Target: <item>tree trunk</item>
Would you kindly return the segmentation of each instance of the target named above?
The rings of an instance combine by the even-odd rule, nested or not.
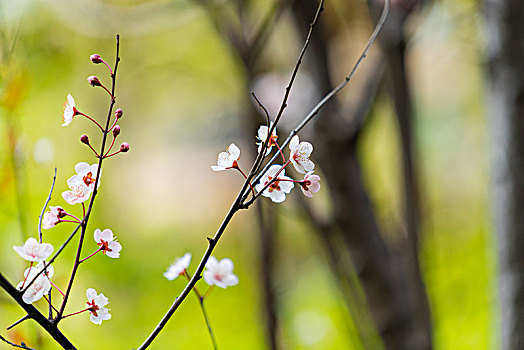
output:
[[[499,275],[498,284],[501,313],[501,350],[524,349],[524,3],[520,0],[486,0],[485,12],[488,29],[489,88],[488,92],[490,129],[491,133],[492,179],[492,206],[494,211],[495,229],[498,242]]]

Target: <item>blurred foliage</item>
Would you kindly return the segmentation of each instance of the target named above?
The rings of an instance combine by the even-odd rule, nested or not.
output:
[[[121,259],[111,261],[101,255],[82,265],[67,310],[72,312],[84,306],[86,288],[93,287],[109,297],[113,318],[98,328],[83,315],[63,321],[62,328],[80,348],[130,348],[138,346],[183,287],[183,280],[168,281],[161,275],[175,258],[191,251],[194,268],[206,246],[205,236],[213,235],[243,179],[233,174],[212,174],[209,167],[228,142],[241,140],[239,123],[245,96],[242,74],[203,11],[191,1],[87,0],[38,1],[34,0],[0,1],[1,60],[0,78],[0,268],[14,284],[18,282],[25,266],[11,248],[36,232],[37,219],[48,192],[55,165],[59,174],[51,205],[64,205],[61,195],[77,161],[95,162],[90,151],[79,142],[79,136],[87,131],[94,145],[100,140],[95,127],[79,117],[67,128],[62,128],[60,115],[66,95],[71,92],[81,110],[102,119],[109,104],[103,91],[89,87],[84,78],[94,73],[107,84],[109,79],[105,66],[90,64],[89,55],[97,52],[111,63],[114,59],[114,34],[121,34],[122,59],[117,86],[117,106],[125,109],[120,140],[129,142],[132,150],[105,163],[102,185],[88,233],[97,228],[112,228],[124,246]],[[434,322],[436,349],[495,349],[494,243],[490,235],[487,195],[487,144],[483,102],[482,29],[475,1],[442,0],[425,9],[412,23],[413,38],[410,44],[410,73],[416,90],[417,138],[421,148],[425,220],[423,262]],[[346,312],[326,262],[292,200],[280,206],[279,215],[281,231],[278,240],[278,292],[282,321],[281,340],[287,349],[320,349],[361,348],[352,321]],[[220,347],[226,349],[264,349],[254,212],[238,214],[214,254],[232,259],[241,284],[224,290],[214,290],[206,305]],[[367,184],[384,231],[393,238],[401,226],[398,140],[389,99],[380,98],[360,147]],[[154,348],[211,348],[196,299],[190,296],[155,343]],[[340,0],[331,3],[324,15],[334,17],[332,52],[345,56],[366,39],[369,23],[364,7]],[[298,51],[289,42],[294,35],[285,16],[278,24],[266,58],[268,70],[288,71]],[[35,324],[27,321],[6,335],[40,349],[58,348]],[[65,287],[75,250],[73,243],[55,265],[55,283]],[[3,328],[24,314],[0,291],[0,324]],[[45,232],[45,240],[58,247],[71,229],[65,224]],[[95,251],[96,246],[89,235],[83,252]],[[247,167],[250,161],[245,155],[240,164]],[[260,1],[261,17],[266,2]]]

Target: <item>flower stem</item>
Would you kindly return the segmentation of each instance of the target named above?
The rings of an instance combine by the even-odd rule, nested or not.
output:
[[[62,319],[65,318],[79,314],[90,310],[90,306],[89,308],[84,309],[80,311],[69,314],[61,317]]]
[[[107,157],[108,154],[114,145],[116,138],[117,137],[113,136],[113,139],[111,144],[107,151],[104,155],[104,157]]]
[[[110,71],[111,75],[113,74],[112,68],[111,68],[109,64],[104,61],[104,60],[100,58],[100,59],[102,62],[103,63],[107,66]]]
[[[103,127],[94,119],[91,117],[79,111],[76,112],[77,115],[81,115],[87,118],[97,125],[103,133],[104,130]]]
[[[100,248],[97,250],[96,251],[85,258],[79,261],[79,263],[81,263],[90,258],[102,250],[102,248]]]
[[[274,142],[274,143],[277,148],[283,159],[284,164],[286,161],[286,159],[281,148],[277,142]]]
[[[246,175],[241,169],[238,165],[237,163],[237,165],[232,167],[233,168],[238,170],[243,176],[247,181],[247,177]],[[250,181],[249,184],[249,185],[251,189],[253,196],[255,196],[255,192],[253,187]]]
[[[23,288],[27,280],[27,278],[29,275],[34,262],[31,262],[30,265],[29,270],[27,274],[24,279],[24,280],[20,289],[24,289]]]
[[[43,295],[45,296],[43,296],[44,298],[52,308],[54,311],[58,313],[58,310],[55,308],[47,297],[48,296]]]
[[[64,298],[65,296],[65,295],[57,285],[50,281],[51,285],[57,289]]]
[[[199,303],[205,320],[208,330],[211,340],[213,344],[214,350],[218,350],[218,348],[217,343],[212,330],[211,325],[204,306],[204,298],[202,297],[200,298],[199,299]]]

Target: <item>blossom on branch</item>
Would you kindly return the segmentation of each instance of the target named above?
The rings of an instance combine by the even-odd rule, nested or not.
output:
[[[42,224],[42,228],[47,229],[49,229],[53,227],[58,224],[61,220],[59,219],[66,215],[65,211],[62,207],[58,206],[52,207],[54,206],[50,206],[50,211],[45,212],[43,217]]]
[[[206,264],[206,269],[203,273],[203,277],[206,283],[211,286],[215,285],[219,287],[224,288],[238,284],[239,280],[237,276],[232,273],[234,267],[232,261],[226,257],[219,262],[215,257],[211,256]]]
[[[53,276],[54,272],[53,268],[49,266],[44,273],[40,274],[34,282],[33,282],[22,296],[23,301],[27,304],[31,304],[36,301],[37,301],[50,291],[51,285],[49,278]],[[41,261],[37,266],[30,268],[26,269],[24,273],[24,280],[17,285],[17,289],[23,290],[25,285],[29,281],[33,280],[36,275],[42,270],[44,266]]]
[[[64,122],[61,126],[67,126],[72,122],[73,118],[77,113],[77,110],[75,106],[75,102],[73,97],[69,94],[68,93],[67,99],[68,100],[64,103],[62,117]]]
[[[90,288],[86,290],[86,294],[88,301],[86,305],[90,313],[90,320],[95,324],[101,325],[103,320],[108,320],[111,318],[111,314],[110,314],[108,309],[104,307],[109,303],[108,298],[101,294],[97,295],[96,289]]]
[[[300,182],[301,188],[305,196],[309,197],[313,197],[313,193],[315,193],[319,191],[320,187],[320,176],[316,175],[311,171],[304,176],[304,180]]]
[[[168,269],[163,275],[170,281],[175,279],[179,276],[184,274],[184,272],[188,267],[190,263],[192,257],[191,253],[186,253],[183,257],[177,258],[175,262],[171,265],[170,265]]]
[[[308,142],[299,142],[299,138],[296,134],[291,140],[289,145],[290,151],[290,159],[294,166],[296,170],[300,173],[304,174],[313,170],[315,165],[309,158],[313,150],[313,146]]]
[[[233,142],[224,153],[223,151],[218,155],[217,166],[211,166],[213,171],[221,171],[236,167],[238,167],[237,163],[240,157],[240,150]]]
[[[24,260],[32,262],[39,262],[43,261],[49,257],[53,252],[54,248],[51,244],[47,243],[40,243],[34,238],[32,237],[27,240],[23,246],[13,246],[13,248]]]
[[[120,258],[120,252],[122,249],[121,243],[117,242],[117,238],[115,237],[110,229],[106,229],[102,231],[99,229],[94,230],[94,238],[100,248],[99,249],[106,255],[111,258]]]
[[[87,200],[88,200],[92,191],[91,191],[90,187],[86,186],[84,182],[80,179],[76,178],[69,178],[67,183],[71,191],[66,191],[62,193],[62,197],[68,204],[72,205],[82,203]]]
[[[285,170],[283,169],[278,175],[278,179],[271,183],[269,187],[265,189],[262,195],[269,198],[276,203],[280,203],[284,201],[286,197],[286,193],[290,193],[294,186],[293,180],[285,175]],[[271,181],[274,179],[276,174],[278,173],[282,166],[276,164],[272,165],[262,177],[260,181],[254,188],[259,192]]]
[[[75,165],[75,171],[77,174],[72,176],[69,180],[76,181],[81,180],[87,186],[89,187],[92,192],[94,189],[94,184],[96,180],[97,170],[98,172],[98,165],[97,163],[90,165],[85,162],[80,162]],[[100,184],[100,179],[96,187],[99,188]]]
[[[258,149],[259,154],[260,152],[262,147],[268,136],[269,128],[265,125],[261,125],[258,130],[257,137],[259,141],[258,143],[257,141]],[[276,127],[275,127],[269,140],[268,143],[265,155],[263,156],[266,156],[271,153],[272,148],[275,144],[276,146],[276,141],[278,137],[276,131]],[[270,128],[273,124],[272,122]]]

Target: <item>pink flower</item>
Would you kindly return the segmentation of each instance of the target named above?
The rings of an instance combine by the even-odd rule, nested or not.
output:
[[[72,122],[73,118],[77,113],[77,110],[75,106],[75,102],[73,97],[69,94],[68,93],[67,99],[68,100],[64,103],[62,117],[64,122],[61,126],[66,126],[70,124]]]
[[[111,258],[120,258],[120,252],[122,248],[121,244],[117,242],[117,238],[115,237],[110,229],[106,229],[102,232],[99,228],[94,231],[94,238],[100,248],[104,254]]]
[[[53,269],[50,265],[44,273],[40,274],[34,282],[33,282],[22,296],[23,301],[27,304],[31,304],[36,301],[40,299],[51,290],[51,284],[49,279],[54,273]],[[17,289],[22,290],[44,267],[43,262],[40,262],[34,267],[26,269],[24,273],[24,280],[17,285]]]
[[[96,177],[98,169],[98,165],[97,163],[90,165],[85,162],[80,162],[75,165],[75,171],[77,174],[72,176],[69,180],[77,182],[80,180],[93,191],[94,189],[94,184],[96,180]],[[100,185],[100,179],[98,182],[97,189]]]
[[[49,229],[53,227],[60,222],[60,218],[64,217],[65,215],[65,211],[62,207],[58,206],[52,207],[54,206],[50,206],[50,211],[45,212],[43,218],[42,223],[42,227],[45,229]]]
[[[97,295],[96,289],[90,288],[86,290],[86,294],[88,301],[85,306],[89,309],[90,315],[90,320],[95,324],[101,325],[103,320],[108,320],[111,318],[111,314],[109,314],[109,309],[104,307],[109,303],[107,298],[102,293]]]
[[[227,148],[226,152],[222,152],[218,155],[217,166],[211,166],[213,171],[221,171],[229,169],[238,166],[237,163],[240,157],[240,149],[233,143]]]
[[[168,269],[164,274],[164,278],[165,276],[170,281],[175,279],[179,276],[182,275],[189,265],[191,260],[191,253],[186,253],[183,257],[179,258],[176,259],[176,260]]]
[[[313,146],[308,142],[299,142],[299,138],[296,134],[291,140],[289,145],[290,151],[290,159],[294,166],[296,170],[300,173],[304,174],[314,169],[315,165],[309,158],[313,150]]]
[[[27,240],[23,246],[13,246],[13,249],[24,259],[28,261],[35,262],[39,262],[43,261],[49,257],[53,252],[54,248],[51,244],[47,243],[39,243],[36,239],[31,237]]]
[[[304,180],[300,182],[301,188],[305,196],[309,197],[313,197],[313,193],[315,193],[319,191],[320,187],[320,176],[316,175],[311,171],[304,176]]]
[[[294,186],[291,178],[285,176],[285,170],[283,169],[278,176],[278,180],[274,181],[262,194],[263,196],[268,197],[275,203],[280,203],[284,201],[286,197],[286,193],[290,193]],[[277,172],[281,169],[280,165],[275,164],[271,166],[268,170],[262,177],[259,183],[254,188],[259,192],[274,178]]]
[[[231,260],[226,258],[221,260],[220,263],[215,257],[211,256],[206,264],[206,269],[203,273],[203,277],[207,284],[211,285],[209,286],[215,285],[219,287],[224,288],[238,284],[239,281],[237,276],[232,273],[233,269],[233,264]]]
[[[257,138],[260,142],[257,142],[258,148],[258,152],[260,152],[264,142],[265,142],[268,136],[269,128],[265,125],[259,126]],[[275,127],[268,143],[265,155],[266,156],[271,152],[272,148],[276,143],[276,141],[278,137],[276,132],[276,128]],[[274,124],[272,123],[271,122],[270,127]]]
[[[91,191],[90,187],[86,186],[82,180],[70,178],[67,183],[71,191],[66,191],[62,193],[62,197],[68,204],[73,205],[78,203],[82,203],[87,200],[88,200],[92,191]]]

